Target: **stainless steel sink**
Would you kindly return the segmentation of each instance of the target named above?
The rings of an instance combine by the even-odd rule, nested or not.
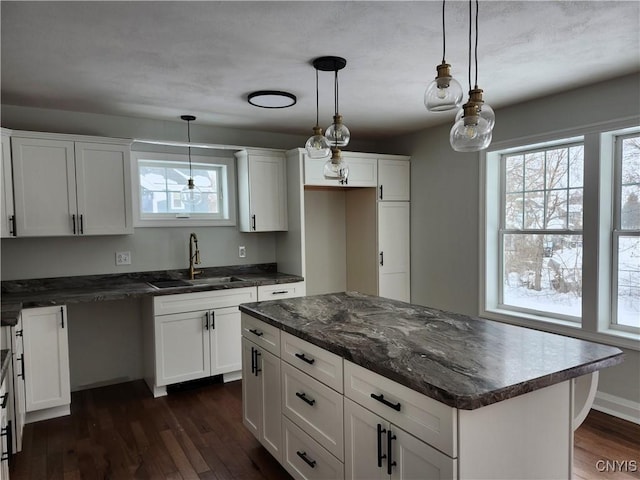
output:
[[[224,284],[238,281],[242,281],[242,279],[231,276],[225,276],[223,277],[211,277],[197,278],[192,280],[180,279],[175,279],[151,281],[147,283],[153,287],[159,289],[198,286],[202,286]]]
[[[168,280],[161,280],[148,282],[149,285],[158,289],[193,286],[188,281],[180,279],[170,279]]]

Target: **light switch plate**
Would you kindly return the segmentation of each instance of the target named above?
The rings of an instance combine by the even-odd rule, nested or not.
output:
[[[116,252],[115,255],[116,260],[115,262],[117,266],[126,265],[130,265],[131,263],[131,252],[127,251],[123,252]]]

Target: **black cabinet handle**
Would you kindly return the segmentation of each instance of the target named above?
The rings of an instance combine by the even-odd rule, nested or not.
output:
[[[205,329],[208,330],[209,328],[209,312],[205,312]]]
[[[259,372],[263,371],[259,368],[259,360],[258,358],[261,354],[256,348],[255,353],[255,366],[256,364],[255,372],[255,376],[258,376]]]
[[[16,330],[15,334],[17,338],[18,337],[22,337],[23,335],[23,329],[19,329],[21,330]]]
[[[255,351],[254,347],[251,347],[251,373],[254,374],[256,366],[255,365]]]
[[[395,404],[385,399],[383,394],[377,395],[373,393],[372,392],[371,397],[389,407],[399,412],[401,408],[401,404],[399,402]]]
[[[252,220],[252,230],[256,230],[256,216],[255,214],[251,216]]]
[[[387,474],[390,475],[392,474],[392,467],[397,465],[395,461],[392,460],[392,440],[396,439],[396,436],[392,434],[391,430],[387,430]]]
[[[377,449],[378,467],[382,469],[382,460],[388,457],[386,455],[382,453],[382,433],[386,433],[386,429],[382,428],[382,424],[377,424]]]
[[[256,329],[249,329],[249,332],[253,333],[255,335],[260,337],[263,336],[263,332],[259,331]]]
[[[309,364],[314,364],[315,360],[316,359],[306,357],[304,353],[295,353],[295,356],[300,359]]]
[[[7,391],[2,397],[2,401],[0,405],[0,408],[5,409],[8,401],[9,394]]]
[[[272,295],[279,295],[288,293],[288,291],[286,290],[283,290],[279,291],[274,291],[273,290]]]
[[[380,260],[380,262],[379,262],[382,267],[384,264],[384,258],[382,250],[379,254]]]
[[[15,215],[11,215],[10,217],[9,215],[10,227],[10,235],[13,236],[17,236],[16,231],[16,219]]]
[[[212,330],[215,330],[215,311],[212,311],[211,314],[211,321],[210,326]]]
[[[379,199],[382,200],[383,198],[383,185],[380,185],[379,188]]]
[[[307,456],[306,452],[303,452],[297,451],[296,454],[312,468],[315,468],[316,462],[315,460],[310,460]]]
[[[7,452],[3,452],[1,457],[0,458],[0,462],[4,462],[9,460],[9,453]]]
[[[72,219],[73,233],[75,236],[76,232],[76,215],[74,214],[72,214]]]
[[[18,373],[17,376],[23,378],[23,380],[26,380],[25,374],[24,359],[24,352],[20,357],[19,359],[21,363],[21,373]]]
[[[65,329],[64,314],[64,307],[60,307],[61,315],[61,328]]]
[[[305,393],[297,392],[296,391],[296,396],[302,400],[309,405],[312,406],[314,405],[316,401],[313,399],[311,399],[307,398]]]
[[[82,234],[84,233],[83,224],[83,214],[80,214],[79,219],[80,220],[79,233]]]

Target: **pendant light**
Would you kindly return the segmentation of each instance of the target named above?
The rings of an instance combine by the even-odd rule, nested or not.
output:
[[[442,1],[442,12],[443,52],[442,63],[436,67],[437,71],[437,76],[428,86],[425,92],[424,99],[424,103],[428,111],[438,112],[450,110],[461,107],[463,96],[463,92],[461,84],[451,76],[451,65],[447,63],[445,59],[446,47],[445,24],[445,0]]]
[[[475,96],[476,100],[472,102],[471,75],[471,67],[472,55],[471,51],[472,31],[472,2],[469,0],[469,65],[468,74],[470,97],[456,117],[456,121],[450,132],[450,144],[455,151],[462,152],[471,152],[483,150],[488,147],[492,139],[492,127],[487,119],[481,115],[481,104]],[[476,54],[475,58],[476,72],[476,85],[477,83],[477,52],[478,32],[477,28],[478,22],[478,0],[476,0]],[[480,101],[482,91],[479,91]],[[489,107],[484,113],[489,112]]]
[[[188,144],[189,142],[188,150],[189,172],[189,178],[186,186],[181,190],[181,200],[185,205],[194,206],[200,204],[202,201],[202,191],[195,185],[192,173],[191,150],[190,127],[190,122],[195,120],[197,117],[190,115],[183,115],[179,118],[187,122]]]
[[[308,156],[315,159],[328,157],[331,152],[330,144],[327,139],[323,134],[323,130],[319,125],[319,103],[318,80],[318,67],[315,68],[316,78],[316,123],[313,129],[313,134],[306,142],[305,146]]]
[[[325,135],[331,147],[332,157],[324,164],[324,177],[332,179],[339,179],[342,183],[347,180],[349,171],[348,166],[342,158],[340,147],[344,147],[349,143],[350,137],[350,133],[348,129],[342,122],[342,117],[339,113],[339,106],[338,71],[343,69],[346,65],[346,61],[343,57],[329,56],[316,58],[313,63],[316,70],[327,71],[334,71],[334,101],[335,111],[333,119],[335,121],[326,130]]]

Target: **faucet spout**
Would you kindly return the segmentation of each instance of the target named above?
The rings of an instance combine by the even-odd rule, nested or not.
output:
[[[202,273],[201,270],[195,270],[194,265],[197,265],[201,263],[200,256],[200,252],[199,252],[197,235],[192,232],[189,238],[189,276],[192,281],[195,277],[195,275]]]

